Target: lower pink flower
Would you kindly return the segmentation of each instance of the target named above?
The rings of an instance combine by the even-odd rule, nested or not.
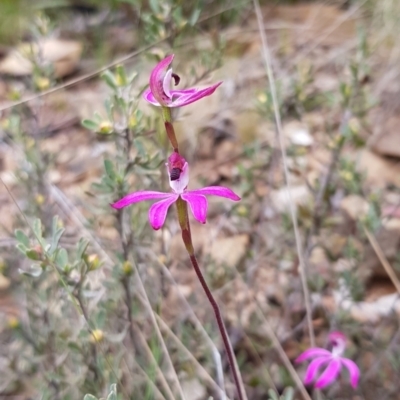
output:
[[[114,209],[119,209],[138,202],[149,200],[160,200],[151,206],[149,212],[149,220],[152,227],[156,230],[160,229],[164,224],[169,207],[178,200],[179,197],[188,203],[195,219],[204,224],[206,222],[208,203],[206,195],[213,195],[226,198],[235,201],[239,201],[240,197],[236,195],[233,191],[225,187],[217,186],[212,186],[190,191],[186,189],[189,181],[189,168],[188,164],[184,158],[175,152],[169,158],[167,163],[170,185],[173,191],[172,193],[168,193],[155,191],[140,191],[129,194],[111,205]]]
[[[329,341],[332,346],[332,350],[331,351],[321,348],[311,348],[302,353],[294,362],[299,363],[309,359],[313,359],[307,369],[304,381],[306,385],[315,381],[315,388],[323,388],[334,382],[339,376],[342,368],[344,367],[348,370],[350,377],[350,383],[353,388],[357,387],[360,375],[359,367],[351,360],[342,356],[346,347],[346,337],[342,332],[334,331],[329,336]],[[320,371],[324,366],[325,368],[321,374],[319,374]]]

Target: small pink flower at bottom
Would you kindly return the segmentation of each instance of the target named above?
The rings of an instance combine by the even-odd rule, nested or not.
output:
[[[178,75],[173,73],[172,68],[168,69],[173,60],[174,56],[173,54],[160,61],[152,71],[149,83],[150,88],[146,90],[143,94],[144,99],[155,106],[172,107],[181,107],[192,103],[199,100],[204,97],[209,96],[222,84],[222,81],[203,89],[193,88],[175,90],[171,89],[172,80],[174,80],[175,85],[179,84],[180,79]]]
[[[351,386],[355,388],[357,387],[360,375],[359,367],[351,360],[342,356],[346,347],[346,336],[341,332],[336,331],[329,334],[329,341],[332,346],[332,350],[331,351],[321,348],[311,348],[302,353],[295,361],[296,363],[300,363],[306,360],[313,358],[307,369],[304,381],[306,385],[314,381],[315,381],[315,388],[323,388],[334,382],[338,377],[343,367],[346,367],[349,373]],[[319,370],[326,366],[323,372],[319,375]]]
[[[175,152],[169,157],[167,165],[170,185],[173,191],[172,193],[167,193],[155,191],[140,191],[129,194],[111,205],[114,209],[119,209],[135,203],[147,200],[160,200],[151,206],[149,212],[149,220],[152,227],[156,230],[160,229],[164,224],[169,207],[180,198],[188,203],[195,219],[204,224],[206,221],[208,203],[205,195],[213,195],[226,198],[235,201],[239,201],[240,197],[236,195],[233,191],[225,187],[217,186],[210,186],[195,190],[188,191],[187,187],[189,180],[189,166],[185,159]]]

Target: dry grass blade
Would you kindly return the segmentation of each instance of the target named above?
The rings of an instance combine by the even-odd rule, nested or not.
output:
[[[369,228],[364,227],[364,231],[371,245],[383,267],[384,267],[385,271],[391,280],[396,289],[400,296],[400,282],[393,269],[383,252],[379,244],[374,236],[368,229]]]
[[[290,213],[295,235],[296,246],[299,263],[299,270],[301,278],[307,315],[307,320],[311,346],[315,348],[315,338],[312,321],[312,311],[310,301],[310,296],[308,288],[303,253],[297,219],[296,210],[292,199],[291,192],[290,178],[289,173],[283,136],[281,119],[278,105],[277,94],[274,77],[272,69],[271,56],[269,50],[260,6],[258,0],[254,0],[254,5],[258,23],[260,35],[262,43],[263,57],[267,72],[268,79],[270,84],[274,110],[274,114],[283,165],[285,179],[290,209]]]

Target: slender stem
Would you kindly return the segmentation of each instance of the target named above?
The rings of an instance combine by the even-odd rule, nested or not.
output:
[[[206,282],[198,264],[194,251],[191,235],[188,214],[187,203],[180,198],[177,201],[178,218],[182,233],[182,238],[186,249],[189,255],[192,264],[202,287],[214,311],[217,323],[227,355],[230,368],[236,387],[239,400],[243,400],[242,390],[239,378],[239,373],[236,365],[233,351],[219,307]]]
[[[169,140],[175,152],[179,153],[178,143],[172,121],[171,109],[167,107],[162,107],[162,113],[164,121],[166,132]]]

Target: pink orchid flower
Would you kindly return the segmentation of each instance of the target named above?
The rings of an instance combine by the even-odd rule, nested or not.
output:
[[[357,387],[360,375],[360,371],[357,365],[351,360],[342,356],[346,347],[346,336],[341,332],[336,331],[329,334],[329,341],[332,346],[332,350],[331,351],[321,348],[311,348],[302,353],[295,361],[297,363],[303,362],[305,360],[313,358],[307,369],[304,381],[305,384],[309,384],[315,380],[321,367],[326,365],[325,369],[320,375],[315,384],[315,388],[322,388],[327,386],[337,379],[343,366],[347,368],[350,376],[350,383],[353,388]]]
[[[192,103],[204,97],[211,95],[222,82],[219,82],[211,86],[204,89],[193,88],[178,90],[171,90],[171,82],[173,78],[175,85],[179,85],[180,77],[172,72],[172,68],[167,70],[168,66],[172,63],[174,56],[173,54],[168,56],[160,62],[157,65],[153,70],[150,77],[149,87],[143,94],[144,99],[155,106],[172,107],[181,107]]]
[[[173,192],[169,193],[154,191],[140,191],[129,194],[118,201],[111,205],[116,210],[141,201],[161,199],[150,207],[149,214],[149,220],[152,227],[156,230],[160,229],[164,224],[169,207],[178,200],[179,197],[188,203],[195,219],[204,224],[206,221],[208,203],[205,195],[213,195],[230,199],[234,201],[239,201],[240,197],[236,195],[233,191],[225,187],[215,186],[210,186],[195,190],[188,191],[187,187],[189,180],[189,166],[185,159],[177,153],[175,151],[168,159],[167,167],[169,176],[169,182]]]

